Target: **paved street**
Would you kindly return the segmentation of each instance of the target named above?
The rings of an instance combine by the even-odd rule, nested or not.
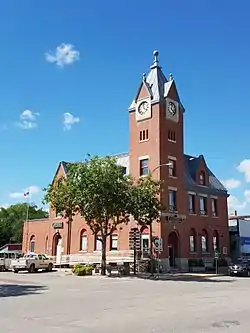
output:
[[[163,281],[154,281],[131,278],[76,277],[60,272],[49,273],[27,274],[0,273],[0,314],[1,332],[21,333],[21,331],[27,333],[53,333],[78,333],[134,332],[139,333],[188,332],[235,332],[248,333],[250,325],[249,309],[250,305],[250,278],[232,278],[228,277],[202,278],[179,277]]]

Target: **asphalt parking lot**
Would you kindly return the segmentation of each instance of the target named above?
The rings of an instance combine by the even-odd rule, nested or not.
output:
[[[166,280],[151,281],[147,279],[127,278],[89,277],[77,277],[59,271],[51,273],[26,274],[28,273],[15,274],[11,272],[5,273],[0,273],[0,314],[1,332],[48,333],[52,332],[69,333],[126,332],[147,333],[180,332],[184,333],[195,332],[235,332],[248,333],[250,325],[249,309],[250,305],[250,278],[214,277],[203,277],[171,276]]]

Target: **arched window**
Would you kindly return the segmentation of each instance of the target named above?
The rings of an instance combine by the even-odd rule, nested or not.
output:
[[[96,235],[95,238],[95,251],[102,251],[102,239],[100,235]]]
[[[113,231],[115,232],[111,234],[110,237],[110,249],[111,251],[115,251],[118,250],[118,238],[117,231]]]
[[[190,253],[192,253],[196,252],[196,233],[195,229],[192,228],[190,231],[189,240]]]
[[[214,230],[213,233],[213,251],[219,250],[219,235],[217,230]]]
[[[31,236],[30,240],[30,244],[29,251],[31,252],[35,252],[35,236],[33,236],[35,235]]]
[[[201,171],[199,175],[199,184],[202,185],[206,185],[205,172],[203,171]]]
[[[84,229],[82,229],[80,233],[80,251],[87,251],[87,237],[86,230]]]
[[[141,247],[142,255],[147,254],[149,253],[150,247],[150,240],[149,229],[146,227],[142,227],[140,231],[141,233]]]
[[[48,240],[48,236],[46,236],[45,245],[45,253],[48,253],[49,251],[49,245]]]
[[[201,245],[202,253],[207,253],[209,251],[208,240],[208,234],[206,230],[204,229],[202,230],[201,239]]]

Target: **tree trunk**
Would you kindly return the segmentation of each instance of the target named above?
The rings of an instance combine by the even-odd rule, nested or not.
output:
[[[67,239],[67,249],[66,253],[69,254],[70,254],[71,248],[71,241],[72,227],[72,223],[73,219],[71,218],[69,218],[68,221]]]
[[[101,275],[106,275],[106,240],[107,236],[103,236],[102,239],[103,240],[102,247],[102,251],[101,266]]]
[[[153,236],[152,221],[149,226],[150,228],[149,227],[150,233],[150,270],[152,277],[154,274],[154,265],[153,250]]]

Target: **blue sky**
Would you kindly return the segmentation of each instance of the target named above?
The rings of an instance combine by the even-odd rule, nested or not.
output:
[[[248,42],[250,29],[249,16],[250,2],[242,0],[240,7],[233,1],[202,0],[178,1],[159,0],[154,2],[147,0],[105,1],[61,0],[45,1],[23,0],[6,0],[1,3],[0,20],[1,66],[0,133],[2,156],[0,167],[1,180],[0,205],[18,202],[24,190],[32,185],[32,199],[39,203],[41,196],[39,189],[47,185],[51,180],[60,160],[82,160],[87,153],[103,155],[128,151],[128,116],[127,109],[137,90],[143,73],[148,71],[152,61],[152,51],[157,48],[160,52],[160,62],[166,75],[171,71],[174,75],[180,96],[186,109],[185,118],[185,152],[196,155],[204,154],[208,164],[218,177],[226,183],[231,194],[230,209],[235,208],[242,212],[250,212],[250,158],[247,146],[250,115],[249,108],[250,47]]]

